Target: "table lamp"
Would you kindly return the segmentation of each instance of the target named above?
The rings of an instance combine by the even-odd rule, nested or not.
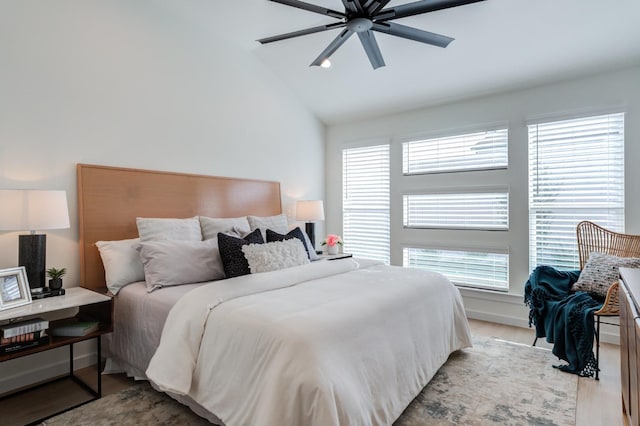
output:
[[[32,294],[43,293],[45,286],[46,247],[46,234],[37,234],[36,230],[65,229],[70,227],[66,192],[58,190],[0,190],[0,231],[31,231],[26,235],[19,235],[19,266],[25,266],[27,277]]]
[[[315,221],[320,221],[324,220],[324,209],[322,200],[301,200],[297,201],[296,212],[296,220],[301,221],[306,221],[305,230],[309,238],[314,250],[315,250]]]

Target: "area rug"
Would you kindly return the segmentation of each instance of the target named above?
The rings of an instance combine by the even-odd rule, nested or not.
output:
[[[488,340],[475,339],[473,347],[454,353],[427,386],[406,409],[393,426],[446,425],[574,425],[577,390],[577,376],[565,373],[551,367],[557,360],[549,350],[492,339]],[[154,390],[145,382],[140,382],[124,390],[45,421],[43,425],[49,426],[76,425],[98,426],[115,425],[205,425],[206,421],[172,399]]]
[[[547,349],[498,340],[475,340],[472,347],[452,354],[432,380],[414,400],[395,423],[395,426],[440,425],[463,425],[467,426],[500,425],[575,425],[575,417],[578,381],[578,376],[552,368],[552,364],[558,364],[558,359]]]

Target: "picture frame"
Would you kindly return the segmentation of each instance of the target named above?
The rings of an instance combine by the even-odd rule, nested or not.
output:
[[[4,269],[0,270],[0,311],[26,305],[32,303],[31,293],[24,265],[19,267]]]

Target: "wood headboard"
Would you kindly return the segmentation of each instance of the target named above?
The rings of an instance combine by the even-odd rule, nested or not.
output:
[[[79,234],[80,238],[80,272],[81,286],[98,290],[105,289],[104,269],[95,242],[119,240],[138,237],[136,217],[174,218],[186,218],[199,215],[213,217],[236,217],[248,215],[267,216],[282,213],[280,187],[279,182],[252,180],[123,168],[78,164],[77,169]]]

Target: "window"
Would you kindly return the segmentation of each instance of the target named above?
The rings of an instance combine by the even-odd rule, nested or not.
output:
[[[508,230],[508,192],[500,192],[454,193],[410,195],[404,195],[404,226],[413,228],[479,229],[496,230]]]
[[[389,145],[381,145],[361,148],[343,149],[343,231],[344,251],[360,257],[380,260],[388,264],[390,260],[390,220]]]
[[[413,141],[403,143],[403,173],[407,175],[444,172],[507,168],[508,162],[508,129],[500,129],[475,133]]]
[[[469,183],[453,191],[430,187],[422,193],[418,190],[403,196],[403,224],[406,229],[446,229],[467,232],[471,230],[509,230],[509,192],[506,186],[495,189],[478,188],[476,175],[463,173],[467,171],[506,169],[508,165],[508,128],[504,128],[418,140],[407,141],[402,144],[403,172],[405,176],[423,174],[457,173],[461,176],[457,181]],[[491,249],[476,249],[468,251],[457,248],[444,248],[434,249],[408,247],[403,250],[403,261],[405,266],[429,269],[443,273],[453,282],[459,285],[496,290],[508,290],[508,251],[497,252]],[[478,238],[478,234],[469,238]]]
[[[565,269],[579,269],[576,236],[576,224],[583,220],[589,220],[614,231],[624,232],[624,113],[529,125],[529,219],[530,269],[543,264]]]
[[[451,280],[454,284],[472,287],[508,291],[508,253],[435,249],[405,248],[403,252],[403,263],[405,267],[423,268],[441,273]]]

